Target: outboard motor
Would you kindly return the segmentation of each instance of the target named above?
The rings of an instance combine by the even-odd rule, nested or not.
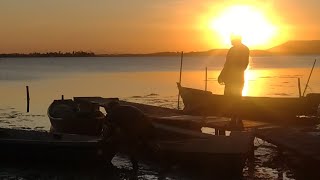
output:
[[[118,104],[113,107],[109,108],[107,116],[108,121],[116,127],[120,129],[127,137],[129,139],[132,141],[138,140],[138,141],[142,140],[146,140],[146,141],[153,137],[154,130],[152,124],[143,112],[139,109],[133,106],[123,105]]]
[[[118,151],[122,152],[129,155],[134,170],[138,170],[138,165],[137,156],[142,153],[149,148],[152,148],[151,143],[155,141],[154,133],[155,133],[153,125],[142,111],[135,107],[126,105],[120,105],[117,101],[109,104],[106,108],[107,114],[107,121],[112,124],[112,126],[116,129],[114,135],[116,140],[116,144]]]

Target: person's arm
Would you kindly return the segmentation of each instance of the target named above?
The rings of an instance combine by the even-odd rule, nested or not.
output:
[[[249,54],[250,52],[248,48],[246,48],[242,50],[241,62],[240,66],[243,70],[244,71],[246,70],[249,63]]]
[[[249,51],[248,51],[245,56],[243,67],[244,70],[246,70],[249,63]]]
[[[224,64],[224,66],[220,73],[218,77],[218,83],[221,84],[225,84],[226,81],[229,81],[227,80],[228,72],[227,72],[229,68],[230,70],[230,63],[231,55],[233,47],[231,48],[230,48],[226,56],[226,60]]]
[[[230,67],[232,52],[234,48],[235,47],[231,47],[228,51],[227,55],[226,56],[226,61],[225,61],[223,69],[228,69]]]

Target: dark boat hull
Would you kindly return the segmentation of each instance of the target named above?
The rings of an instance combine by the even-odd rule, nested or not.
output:
[[[159,123],[153,123],[156,129],[157,136],[159,140],[158,142],[159,148],[153,157],[158,157],[157,161],[161,162],[164,165],[173,166],[173,165],[199,173],[224,178],[232,176],[233,177],[241,177],[243,169],[253,146],[253,134],[249,132],[231,132],[230,136],[216,136],[182,128],[180,128]],[[224,172],[221,174],[218,172]]]
[[[115,154],[112,149],[112,146],[104,142],[101,138],[89,136],[66,134],[54,134],[46,132],[31,131],[10,129],[0,129],[0,158],[1,162],[18,163],[26,162],[33,163],[61,163],[61,165],[73,164],[74,165],[98,165],[105,164],[111,160]]]
[[[239,179],[243,174],[243,169],[245,165],[248,155],[233,154],[235,155],[225,154],[219,154],[189,153],[185,153],[168,151],[166,154],[168,154],[166,158],[170,163],[170,164],[174,164],[178,165],[187,170],[191,173],[200,174],[211,177],[218,178],[226,179],[233,178]]]
[[[144,145],[137,150],[135,156],[138,160],[148,164],[155,164],[164,169],[169,169],[172,167],[178,168],[185,173],[189,173],[198,177],[202,175],[206,178],[211,177],[226,179],[232,178],[239,179],[242,175],[245,164],[250,154],[250,151],[253,146],[253,140],[254,136],[248,132],[239,132],[229,136],[215,136],[195,131],[166,125],[159,123],[154,123],[157,140],[151,144],[157,144],[158,148],[148,145]],[[121,147],[125,150],[120,149],[120,152],[128,155],[128,146],[125,145]]]
[[[319,117],[316,116],[318,107],[320,103],[320,94],[309,94],[305,97],[298,98],[266,97],[242,97],[240,101],[235,101],[234,98],[221,95],[213,94],[211,92],[190,88],[182,87],[178,82],[178,88],[184,104],[184,113],[195,115],[213,115],[217,116],[225,115],[230,116],[233,114],[237,115],[243,119],[248,119],[252,120],[276,122],[286,124],[315,124],[319,122]],[[309,117],[307,118],[298,118],[301,117]]]

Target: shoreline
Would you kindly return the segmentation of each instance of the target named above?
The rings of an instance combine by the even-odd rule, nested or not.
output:
[[[140,54],[112,54],[108,55],[104,55],[84,56],[1,56],[0,54],[0,61],[2,60],[14,58],[60,58],[72,58],[91,57],[120,57],[118,58],[125,57],[180,57],[181,55],[182,54],[166,55],[158,55]],[[320,58],[320,53],[318,54],[280,54],[264,55],[258,54],[260,55],[250,55],[250,57],[296,57],[308,56],[312,57],[319,56]],[[205,54],[197,55],[190,53],[186,53],[185,52],[184,57],[225,57],[225,55],[223,54],[218,55],[212,54]]]

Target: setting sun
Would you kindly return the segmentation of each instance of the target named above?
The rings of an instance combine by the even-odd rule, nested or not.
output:
[[[233,6],[224,10],[221,14],[211,20],[210,25],[212,30],[219,34],[220,37],[223,44],[230,44],[230,35],[232,34],[241,35],[244,43],[250,47],[262,47],[271,44],[272,39],[276,34],[277,29],[274,25],[270,23],[266,17],[262,12],[255,8],[250,6]]]

